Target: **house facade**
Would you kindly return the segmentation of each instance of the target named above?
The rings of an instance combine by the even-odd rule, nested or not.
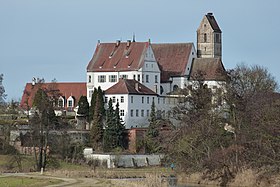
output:
[[[33,106],[33,102],[35,95],[39,88],[44,89],[50,97],[53,97],[53,104],[55,111],[56,115],[62,115],[62,113],[66,113],[70,115],[75,115],[74,109],[78,106],[77,105],[79,100],[82,95],[86,96],[87,95],[86,88],[86,83],[80,83],[70,82],[64,83],[60,82],[58,83],[54,82],[48,83],[37,83],[33,81],[32,83],[27,83],[24,90],[21,101],[20,106],[20,107],[26,111],[29,111]]]
[[[125,124],[127,129],[147,127],[152,102],[154,102],[158,114],[163,118],[169,118],[171,109],[176,105],[178,96],[171,94],[178,89],[183,89],[192,85],[197,73],[203,72],[203,77],[208,87],[214,90],[220,87],[225,80],[225,69],[222,62],[222,32],[212,13],[208,13],[203,18],[197,30],[197,49],[196,51],[194,43],[165,43],[155,44],[150,41],[144,42],[129,41],[125,42],[117,41],[114,43],[102,43],[98,42],[95,52],[87,67],[87,96],[89,103],[94,89],[100,86],[105,92],[105,104],[111,98],[114,104],[119,101],[120,114]]]

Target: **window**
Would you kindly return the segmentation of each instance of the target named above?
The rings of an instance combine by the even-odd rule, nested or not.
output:
[[[121,75],[121,78],[126,79],[128,78],[128,75]]]
[[[146,75],[146,82],[149,83],[149,75]]]
[[[155,98],[153,96],[152,101],[155,102]]]
[[[148,64],[146,64],[146,68],[148,68]]]
[[[124,96],[121,96],[121,103],[124,103]]]
[[[179,87],[177,86],[179,85],[174,85],[173,87],[173,91],[177,91]]]
[[[159,76],[155,75],[155,83],[158,83],[158,77]]]
[[[204,33],[204,42],[207,42],[207,35],[208,34]]]
[[[141,117],[144,117],[144,110],[141,110]]]
[[[72,100],[68,100],[68,107],[73,107],[73,101]]]
[[[165,104],[165,98],[163,98],[163,104]]]
[[[140,76],[142,75],[138,74],[137,78],[139,79],[137,79],[140,83]]]
[[[120,110],[120,116],[124,116],[124,110]]]
[[[133,110],[130,111],[130,116],[133,117]]]
[[[108,101],[108,97],[105,97],[105,101],[103,102],[107,103]]]
[[[59,98],[58,103],[59,108],[60,107],[64,107],[64,99],[63,98]]]
[[[152,69],[153,68],[153,64],[151,64]]]
[[[133,103],[133,96],[131,96],[131,103]]]
[[[109,82],[117,82],[117,76],[115,75],[110,75],[109,78]]]
[[[140,116],[139,115],[139,111],[140,110],[136,109],[136,117]]]
[[[150,113],[149,114],[149,110],[147,110],[147,117],[149,117]]]
[[[160,87],[160,93],[161,95],[164,91],[163,87],[161,85]]]
[[[88,82],[91,83],[91,75],[89,75],[88,79],[89,77]]]
[[[116,101],[116,97],[114,95],[112,98],[112,102],[115,103]]]
[[[133,75],[133,79],[136,80],[136,75]]]
[[[98,78],[98,82],[101,83],[106,82],[106,76],[104,75],[99,75]]]
[[[160,104],[160,98],[158,98],[158,104]]]
[[[144,74],[142,74],[142,84],[144,81]]]
[[[149,97],[147,97],[147,102],[149,105]]]
[[[144,103],[144,97],[142,97],[142,103]]]

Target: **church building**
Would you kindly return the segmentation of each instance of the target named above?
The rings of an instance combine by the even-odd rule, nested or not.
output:
[[[191,85],[197,72],[204,72],[204,79],[209,88],[216,90],[225,79],[225,69],[222,62],[222,32],[212,13],[208,13],[203,18],[197,30],[197,49],[196,51],[194,43],[152,43],[150,40],[146,42],[136,42],[135,39],[124,42],[118,41],[111,43],[104,43],[98,42],[94,54],[87,67],[87,98],[90,103],[94,88],[100,87],[105,91],[105,103],[112,99],[114,106],[118,101],[120,109],[120,115],[124,122],[127,129],[143,127],[147,127],[149,123],[148,121],[152,102],[155,103],[157,114],[164,118],[169,118],[170,110],[175,106],[177,101],[174,90],[183,89]]]

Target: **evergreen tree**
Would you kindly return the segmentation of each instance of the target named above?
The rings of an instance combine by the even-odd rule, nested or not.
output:
[[[153,137],[151,138],[158,136],[158,132],[159,134],[157,127],[157,119],[156,117],[155,104],[153,100],[151,107],[151,111],[149,121],[150,123],[149,124],[148,133],[147,133],[149,137]]]
[[[105,112],[104,103],[105,105],[104,100],[104,93],[99,85],[97,92],[97,98],[100,102],[101,103],[100,106],[99,110],[103,117],[104,116],[106,115]]]
[[[89,114],[89,104],[86,96],[81,96],[79,101],[78,104],[79,107],[77,113],[80,115],[82,115],[86,117],[87,118]]]
[[[145,151],[148,153],[155,153],[159,151],[161,147],[159,144],[158,140],[157,142],[157,137],[159,136],[158,125],[159,124],[157,119],[156,117],[155,104],[153,100],[151,107],[151,111],[149,121],[150,122],[149,125],[146,135],[145,140]]]
[[[106,120],[104,134],[104,151],[109,151],[113,148],[115,143],[114,138],[114,126],[115,124],[114,111],[112,103],[112,99],[110,99],[108,103],[108,108],[106,112]]]
[[[114,116],[115,120],[115,124],[116,130],[115,128],[116,147],[122,147],[123,149],[124,145],[125,131],[125,127],[123,122],[120,116],[119,106],[119,102],[117,102],[115,111]]]
[[[92,122],[91,135],[91,139],[92,147],[96,150],[98,151],[102,150],[103,138],[103,125],[104,111],[105,111],[104,107],[103,92],[99,86],[96,97],[94,110]]]
[[[94,110],[96,104],[97,90],[98,89],[94,88],[94,91],[91,97],[91,103],[89,109],[89,121],[92,121],[93,120]]]
[[[104,136],[104,149],[107,151],[109,151],[118,147],[123,147],[124,142],[124,138],[125,128],[120,117],[119,110],[119,103],[117,102],[115,111],[113,108],[112,101],[110,98],[108,105],[108,108],[106,112],[106,126]]]

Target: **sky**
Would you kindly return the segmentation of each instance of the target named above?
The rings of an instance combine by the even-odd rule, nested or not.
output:
[[[279,14],[280,0],[236,0],[232,1],[214,0],[134,0],[0,0],[0,73],[4,74],[3,84],[7,95],[6,101],[20,100],[26,83],[31,81],[33,77],[44,78],[47,83],[55,79],[59,82],[86,82],[86,67],[93,55],[98,39],[102,42],[114,42],[118,40],[125,41],[132,38],[134,32],[137,41],[142,42],[151,39],[151,43],[177,43],[192,42],[196,45],[196,31],[204,15],[209,12],[213,13],[222,31],[223,53],[222,61],[226,69],[232,69],[238,64],[244,63],[248,65],[259,65],[267,68],[279,84],[280,80],[280,62],[279,58],[280,48],[280,18]]]

